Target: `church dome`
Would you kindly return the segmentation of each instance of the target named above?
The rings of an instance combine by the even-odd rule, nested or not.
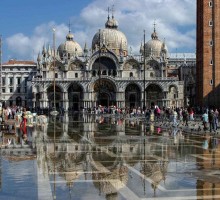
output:
[[[61,58],[62,60],[65,55],[66,55],[68,59],[69,58],[73,56],[82,56],[83,52],[81,47],[77,42],[73,40],[74,37],[72,33],[69,32],[66,37],[66,41],[63,43],[59,45],[58,50],[60,58]]]
[[[113,16],[110,20],[109,16],[108,19],[106,23],[105,22],[105,27],[104,29],[100,29],[94,36],[92,42],[92,47],[93,51],[96,51],[99,46],[99,43],[101,43],[101,45],[105,45],[108,49],[113,51],[117,55],[119,56],[121,52],[123,55],[127,55],[128,48],[127,47],[127,40],[126,36],[122,32],[118,30],[118,24],[117,20],[115,20]]]
[[[151,35],[151,37],[152,39],[148,41],[145,45],[145,49],[146,57],[147,57],[151,56],[156,57],[158,58],[162,56],[162,52],[166,52],[166,54],[168,53],[168,49],[164,42],[162,42],[162,41],[158,39],[158,36],[154,28],[154,32]]]

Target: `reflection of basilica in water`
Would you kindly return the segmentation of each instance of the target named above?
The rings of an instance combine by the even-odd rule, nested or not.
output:
[[[115,115],[98,115],[84,114],[80,115],[75,115],[64,120],[65,116],[58,119],[49,118],[49,123],[38,124],[28,127],[26,141],[22,136],[18,126],[15,136],[4,136],[5,139],[12,137],[10,145],[6,148],[1,148],[1,154],[3,158],[11,162],[17,162],[21,163],[25,160],[32,160],[36,165],[37,177],[38,199],[50,199],[52,194],[57,194],[62,199],[82,198],[89,199],[88,194],[90,195],[90,199],[97,199],[98,195],[102,199],[137,199],[149,197],[167,197],[168,193],[171,197],[191,196],[193,190],[195,199],[196,195],[205,197],[218,195],[219,181],[219,150],[218,139],[215,137],[202,137],[193,133],[189,133],[175,132],[176,128],[168,127],[159,128],[161,123],[144,123],[141,118],[129,118],[123,119]],[[63,121],[68,121],[68,123],[63,123]],[[184,190],[184,194],[179,193]],[[61,190],[65,191],[63,194]]]
[[[154,193],[158,185],[165,180],[168,163],[167,155],[168,151],[168,144],[165,142],[159,145],[148,139],[143,141],[140,137],[142,133],[144,138],[144,125],[139,122],[132,124],[128,121],[112,118],[106,118],[102,120],[102,116],[85,115],[84,118],[79,118],[75,121],[71,121],[67,124],[56,123],[55,127],[56,131],[56,136],[54,139],[53,130],[53,123],[49,124],[50,127],[45,126],[41,128],[40,136],[44,142],[39,144],[37,154],[39,167],[52,174],[55,170],[66,182],[68,187],[74,188],[74,185],[80,180],[92,180],[95,188],[98,188],[100,194],[105,195],[106,199],[117,199],[118,191],[128,187],[129,181],[133,175],[133,169],[136,168],[143,177],[138,180],[142,183],[148,179],[152,188],[152,193]],[[84,121],[84,125],[82,127],[82,121]]]
[[[88,49],[86,43],[83,49],[80,46],[74,39],[73,33],[69,32],[66,37],[66,41],[59,45],[58,49],[56,50],[44,46],[42,52],[38,57],[37,64],[38,71],[36,76],[32,80],[33,102],[33,106],[44,108],[52,107],[55,105],[66,110],[70,109],[77,110],[81,108],[92,108],[97,105],[110,106],[114,105],[120,107],[142,107],[145,105],[148,107],[154,104],[161,106],[184,106],[184,87],[183,80],[180,80],[178,68],[174,66],[180,65],[181,61],[176,58],[176,64],[173,59],[169,57],[168,49],[164,41],[160,41],[155,26],[150,40],[144,44],[140,45],[140,53],[137,57],[128,51],[128,42],[126,36],[118,28],[118,23],[114,17],[108,17],[104,28],[99,30],[93,37],[91,50]],[[53,102],[53,78],[56,78],[55,88],[56,102]],[[144,105],[144,99],[146,100]]]

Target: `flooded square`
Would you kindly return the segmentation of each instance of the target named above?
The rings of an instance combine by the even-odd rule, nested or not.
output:
[[[160,199],[220,199],[220,175],[219,171],[220,159],[219,136],[192,130],[193,124],[187,129],[181,126],[175,127],[169,122],[147,122],[144,118],[138,117],[129,118],[113,115],[78,114],[73,116],[49,117],[45,123],[28,125],[25,138],[18,124],[11,128],[15,128],[15,134],[4,134],[2,139],[0,169],[0,199],[83,199],[110,200]]]

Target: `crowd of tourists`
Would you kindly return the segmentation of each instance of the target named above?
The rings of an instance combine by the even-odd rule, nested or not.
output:
[[[115,106],[108,106],[110,107],[103,106],[99,105],[101,106],[94,107],[93,109],[84,109],[84,112],[88,112],[92,114],[100,115],[103,114],[122,115],[125,117],[133,118],[137,117],[141,117],[146,119],[146,121],[150,121],[151,120],[160,122],[169,121],[173,123],[173,125],[177,125],[181,122],[183,126],[189,126],[189,121],[195,121],[200,122],[202,121],[203,126],[203,130],[207,130],[216,132],[219,126],[219,114],[220,110],[216,108],[212,107],[208,108],[209,107],[185,107],[187,108],[181,107],[166,107],[160,108],[160,107],[156,105],[151,107],[152,108],[142,109],[141,107],[127,108],[119,108]]]
[[[177,125],[181,122],[183,126],[188,126],[190,121],[195,121],[202,122],[203,126],[203,130],[207,130],[216,132],[219,126],[219,114],[220,110],[216,108],[212,107],[208,108],[209,107],[186,107],[188,108],[180,107],[160,107],[156,105],[152,106],[149,108],[143,109],[140,107],[136,107],[130,108],[126,107],[124,108],[120,108],[116,106],[103,106],[99,105],[99,106],[92,108],[84,108],[82,112],[87,113],[99,115],[103,114],[120,115],[127,118],[136,118],[138,117],[145,118],[146,121],[156,121],[160,122],[169,121],[173,123],[173,125]],[[7,106],[2,109],[2,120],[14,119],[17,112],[22,113],[26,108],[19,106]]]

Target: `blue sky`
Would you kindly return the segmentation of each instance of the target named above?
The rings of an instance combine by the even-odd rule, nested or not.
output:
[[[88,46],[91,46],[92,39],[99,28],[103,28],[107,18],[107,8],[114,5],[115,10],[114,15],[119,23],[119,30],[123,32],[127,37],[128,41],[128,45],[132,48],[132,53],[138,53],[143,36],[143,30],[146,29],[146,41],[150,40],[150,36],[153,30],[154,20],[156,23],[156,29],[161,40],[165,40],[170,52],[195,52],[195,46],[196,30],[195,26],[196,20],[196,0],[61,0],[1,0],[0,5],[0,31],[3,41],[3,63],[9,59],[26,60],[36,60],[36,55],[41,51],[43,44],[52,45],[52,28],[55,27],[56,31],[57,46],[65,41],[65,37],[69,30],[68,23],[71,22],[71,30],[74,35],[74,39],[83,47],[86,41]]]

